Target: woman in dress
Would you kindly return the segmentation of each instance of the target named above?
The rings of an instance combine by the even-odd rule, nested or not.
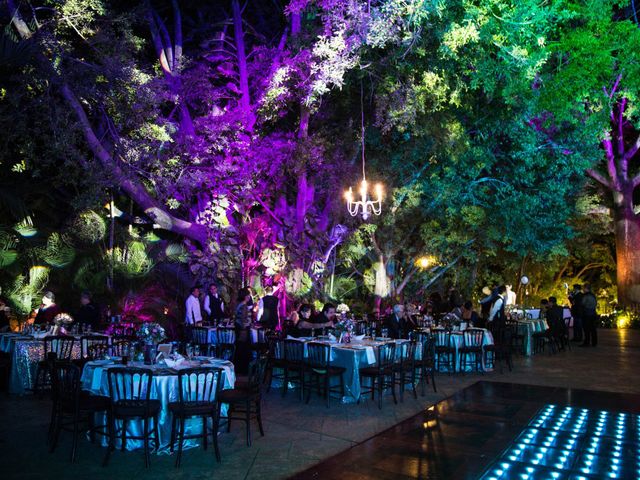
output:
[[[250,340],[251,310],[250,304],[251,300],[251,296],[250,291],[246,288],[242,288],[238,295],[238,303],[235,311],[234,324],[236,332],[236,370],[242,373],[246,372],[251,358]]]

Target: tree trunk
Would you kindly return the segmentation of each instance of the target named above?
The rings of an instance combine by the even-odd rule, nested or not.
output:
[[[627,188],[620,192],[614,192],[614,225],[616,245],[618,302],[621,306],[637,308],[640,304],[640,217],[633,212],[633,188]]]
[[[255,118],[251,109],[250,94],[248,79],[248,71],[244,37],[242,25],[242,21],[241,8],[238,0],[232,2],[233,15],[234,35],[238,65],[239,83],[241,94],[240,105],[246,119],[245,127],[251,131],[255,122]]]

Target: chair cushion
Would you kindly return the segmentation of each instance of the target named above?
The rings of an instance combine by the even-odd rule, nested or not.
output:
[[[173,402],[169,403],[169,409],[174,415],[183,416],[199,416],[212,415],[217,410],[217,406],[216,402],[198,402],[195,401],[191,402],[183,402],[185,403]]]
[[[363,376],[378,376],[380,372],[378,368],[379,367],[374,366],[372,367],[364,367],[359,369],[360,375]],[[393,371],[391,367],[387,367],[382,369],[383,374],[385,375],[389,375],[393,373]]]
[[[225,403],[233,403],[244,402],[248,400],[253,400],[257,395],[253,392],[247,389],[243,388],[236,388],[224,390],[220,393],[219,398],[220,402]]]
[[[149,400],[149,405],[147,410],[146,405],[146,401],[142,400],[121,400],[112,404],[112,410],[117,417],[143,417],[147,415],[151,416],[156,415],[160,412],[161,405],[159,400]]]

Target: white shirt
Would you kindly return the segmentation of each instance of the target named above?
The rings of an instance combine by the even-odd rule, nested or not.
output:
[[[208,315],[211,315],[210,300],[211,294],[207,294],[205,297],[204,304],[204,309]],[[221,301],[221,309],[223,313],[224,311],[224,302]],[[216,298],[220,298],[217,296],[216,294]]]
[[[494,303],[491,309],[489,317],[489,321],[493,321],[495,319],[494,318],[501,309],[504,302],[504,298],[500,295],[498,295],[498,297]]]
[[[202,317],[199,299],[193,295],[189,295],[186,301],[186,308],[185,323],[191,325],[197,322],[202,322]]]
[[[507,290],[506,295],[506,306],[513,305],[517,304],[516,303],[516,293],[512,290]]]

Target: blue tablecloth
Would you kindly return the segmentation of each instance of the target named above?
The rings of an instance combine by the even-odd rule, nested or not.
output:
[[[522,320],[518,321],[518,328],[520,333],[524,334],[525,338],[524,339],[525,355],[528,356],[532,355],[533,349],[533,333],[540,332],[544,331],[548,329],[548,325],[545,319],[535,319],[531,320]]]
[[[137,367],[148,368],[154,372],[152,383],[151,399],[160,399],[161,405],[161,410],[158,421],[158,431],[160,439],[160,446],[157,453],[168,453],[170,448],[172,416],[169,410],[169,403],[178,401],[178,376],[176,372],[160,365],[149,365],[133,362],[128,365]],[[102,361],[88,362],[84,367],[81,381],[83,389],[97,395],[109,396],[107,368],[113,368],[115,364]],[[234,365],[230,362],[218,359],[201,357],[198,359],[205,362],[202,366],[218,367],[224,369],[224,389],[234,388],[235,380]],[[186,435],[195,434],[202,432],[202,420],[198,418],[188,419],[185,425]],[[141,435],[143,427],[141,420],[128,421],[127,432],[133,435]],[[143,448],[143,441],[127,439],[127,450]],[[185,440],[183,445],[184,449],[197,447],[198,443],[196,439]],[[97,415],[96,424],[106,424],[106,419],[104,415]],[[105,436],[102,441],[104,446],[108,446],[108,440]],[[222,416],[226,415],[226,404],[222,411]],[[117,439],[116,448],[120,448],[120,439]],[[120,428],[122,423],[118,422],[115,428]]]
[[[459,348],[463,345],[463,332],[451,332],[450,339],[450,345],[454,347],[455,351],[455,372],[460,372],[461,371],[458,353]],[[494,340],[490,331],[484,328],[483,341],[483,346],[492,345],[494,344]],[[485,357],[483,354],[482,359],[482,367],[483,371],[488,371],[493,370],[485,365]],[[471,371],[473,370],[471,365],[467,365],[464,371]],[[442,369],[444,372],[448,371],[446,366],[443,362]],[[491,356],[494,353],[490,352]],[[437,362],[437,355],[436,360]]]

